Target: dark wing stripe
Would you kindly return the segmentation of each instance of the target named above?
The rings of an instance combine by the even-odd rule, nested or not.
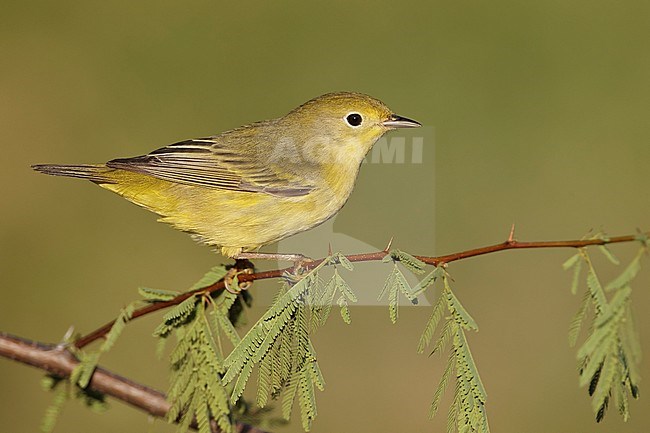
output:
[[[148,174],[170,181],[184,181],[184,183],[197,184],[205,186],[219,187],[229,189],[233,189],[233,187],[240,184],[241,178],[231,173],[220,173],[217,178],[214,171],[191,169],[186,169],[180,170],[173,167],[164,166],[158,167],[154,165],[142,165],[118,163],[112,161],[107,163],[107,167],[116,168]]]
[[[174,154],[175,152],[192,153],[210,153],[211,149],[204,147],[183,146],[181,147],[172,149],[168,148],[163,148],[152,151],[149,155],[162,154]]]
[[[198,186],[217,188],[228,190],[261,193],[285,197],[301,196],[309,193],[313,188],[309,185],[301,185],[279,177],[268,168],[255,166],[255,161],[248,160],[246,155],[240,155],[210,139],[199,139],[179,142],[153,151],[149,154],[131,158],[117,159],[107,162],[108,167],[146,174],[168,181]]]
[[[215,144],[214,140],[209,139],[205,138],[207,139],[198,139],[186,140],[168,145],[168,146],[165,147],[177,147],[189,145],[195,145],[200,143],[204,143],[210,146]]]

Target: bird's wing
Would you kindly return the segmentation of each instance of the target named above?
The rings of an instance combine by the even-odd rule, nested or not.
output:
[[[147,174],[168,181],[191,185],[237,191],[264,193],[282,197],[301,196],[309,193],[314,187],[298,180],[280,176],[268,166],[261,166],[255,159],[243,152],[235,152],[212,138],[207,138],[179,142],[156,150],[146,155],[109,161],[108,167]]]

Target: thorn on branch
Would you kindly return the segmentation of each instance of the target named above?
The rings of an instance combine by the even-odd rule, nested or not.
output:
[[[508,244],[511,244],[515,242],[514,233],[515,235],[515,223],[513,223],[511,227],[507,241]]]
[[[383,252],[387,254],[388,254],[392,245],[394,238],[394,236],[392,236],[389,241],[387,245],[384,249]]]

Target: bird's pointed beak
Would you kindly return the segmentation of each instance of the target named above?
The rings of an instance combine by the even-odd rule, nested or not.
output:
[[[413,128],[423,126],[418,122],[398,115],[392,114],[389,119],[382,122],[382,125],[389,128]]]

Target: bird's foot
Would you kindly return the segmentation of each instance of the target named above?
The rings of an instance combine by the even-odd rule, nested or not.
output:
[[[238,276],[244,274],[254,274],[254,269],[249,261],[248,263],[245,262],[240,264],[249,265],[251,266],[238,267],[240,263],[238,258],[238,262],[233,266],[228,269],[228,272],[224,278],[225,290],[231,293],[236,294],[242,291],[248,290],[252,285],[252,281],[245,281],[241,282],[238,280]]]

